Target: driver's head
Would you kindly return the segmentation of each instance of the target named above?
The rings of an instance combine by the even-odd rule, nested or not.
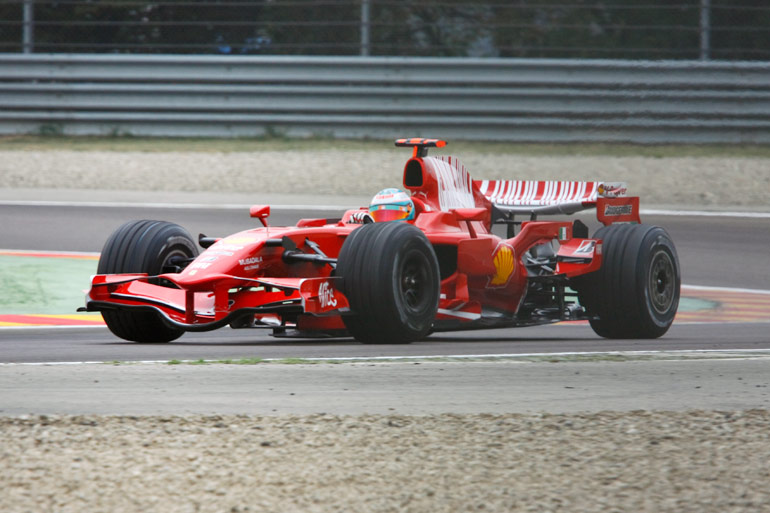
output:
[[[414,219],[415,215],[414,203],[406,192],[395,188],[389,188],[381,191],[375,195],[370,204],[369,213],[372,218],[375,222],[402,221]]]

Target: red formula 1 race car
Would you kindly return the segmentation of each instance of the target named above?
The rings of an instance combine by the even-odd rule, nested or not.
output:
[[[352,336],[364,343],[407,343],[421,339],[434,331],[527,326],[587,318],[596,333],[608,338],[652,338],[662,336],[671,325],[678,307],[680,284],[679,260],[671,238],[662,228],[640,224],[638,197],[627,197],[625,184],[599,182],[474,180],[455,157],[428,157],[428,148],[445,146],[445,142],[433,139],[401,139],[395,145],[413,147],[413,156],[405,164],[402,189],[381,190],[369,207],[345,212],[341,219],[303,219],[290,227],[269,227],[270,206],[253,206],[250,213],[262,226],[222,238],[199,237],[202,254],[188,232],[176,224],[158,221],[132,221],[119,228],[106,242],[86,300],[86,311],[100,311],[110,330],[119,337],[135,342],[168,342],[188,331],[206,331],[222,327],[270,329],[275,336]],[[567,215],[594,207],[603,226],[590,236],[582,221],[540,221],[542,215]],[[504,238],[492,233],[494,224],[506,225]]]

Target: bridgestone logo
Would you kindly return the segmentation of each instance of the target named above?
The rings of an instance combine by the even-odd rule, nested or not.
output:
[[[632,205],[606,205],[604,215],[607,216],[613,216],[632,215]]]

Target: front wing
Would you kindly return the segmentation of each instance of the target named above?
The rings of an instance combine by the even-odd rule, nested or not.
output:
[[[276,314],[281,317],[309,314],[316,316],[338,315],[350,310],[348,301],[338,287],[340,278],[265,278],[253,279],[224,275],[213,275],[208,281],[209,287],[200,286],[198,290],[183,289],[174,283],[175,276],[171,273],[153,277],[146,274],[115,274],[111,275],[97,275],[92,278],[92,286],[86,297],[86,311],[121,311],[140,310],[157,312],[169,326],[186,331],[209,331],[231,324],[237,324],[254,319],[259,326],[261,315],[272,322],[265,323],[265,327],[275,327]]]

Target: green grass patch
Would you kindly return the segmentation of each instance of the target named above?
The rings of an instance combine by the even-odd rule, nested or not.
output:
[[[576,355],[563,355],[513,356],[497,357],[493,355],[488,357],[459,358],[453,357],[431,357],[408,359],[395,358],[391,359],[372,359],[348,360],[322,359],[318,360],[302,358],[286,358],[270,359],[254,358],[199,360],[180,360],[176,359],[168,361],[167,365],[213,365],[217,364],[234,365],[248,365],[269,364],[286,365],[351,364],[367,364],[376,363],[380,364],[395,363],[413,364],[418,363],[456,363],[479,362],[497,362],[544,363],[591,362],[619,362],[661,359],[653,355],[631,355],[602,353],[600,354]]]
[[[0,150],[42,151],[53,150],[130,152],[199,152],[218,153],[273,151],[308,151],[331,150],[339,151],[352,150],[378,150],[393,147],[393,141],[347,140],[326,139],[322,138],[294,139],[279,137],[253,138],[174,138],[139,137],[49,136],[21,135],[19,136],[0,136]]]
[[[631,355],[605,353],[601,354],[571,355],[547,355],[532,357],[522,357],[517,360],[535,363],[569,363],[592,362],[621,362],[658,360],[659,358],[653,355]]]
[[[392,140],[311,138],[266,137],[258,138],[169,138],[120,136],[109,137],[46,135],[0,136],[0,150],[35,151],[52,150],[138,152],[225,152],[294,151],[379,151],[389,149],[396,151],[407,151],[394,148],[393,141],[404,134],[395,134]],[[486,142],[451,140],[446,148],[433,151],[437,154],[460,154],[473,152],[513,154],[534,156],[637,156],[657,158],[680,157],[741,157],[770,158],[770,145],[743,145],[711,144],[707,145],[665,144],[647,145],[622,143],[530,143]]]
[[[229,363],[241,365],[254,365],[258,364],[265,363],[265,360],[261,358],[255,358],[243,358],[233,361],[229,361]]]
[[[207,363],[211,363],[233,365],[255,365],[265,363],[267,362],[264,359],[256,357],[250,357],[252,358],[229,359],[224,359],[205,362]]]
[[[267,361],[261,358],[255,357],[250,358],[230,359],[225,359],[207,360],[203,359],[193,360],[186,360],[172,359],[167,362],[168,365],[211,365],[215,364],[236,365],[255,365],[265,363],[281,363],[277,361]]]
[[[394,364],[417,365],[425,364],[502,363],[524,364],[531,363],[611,363],[723,359],[770,359],[770,352],[729,352],[687,352],[674,351],[670,352],[644,354],[632,353],[555,354],[490,356],[454,357],[374,358],[370,359],[364,358],[351,360],[343,359],[318,359],[290,358],[272,359],[250,358],[210,360],[180,360],[176,359],[165,362],[169,365],[212,365],[216,364],[247,365],[267,364],[288,365],[301,364],[305,365],[378,364]],[[120,362],[106,362],[116,364]]]
[[[90,276],[96,273],[96,260],[0,255],[0,314],[74,314],[76,309],[84,305],[85,290],[90,287]]]
[[[274,363],[277,363],[291,365],[306,364],[310,364],[325,363],[320,361],[314,360],[309,360],[301,358],[284,358],[275,361]]]

